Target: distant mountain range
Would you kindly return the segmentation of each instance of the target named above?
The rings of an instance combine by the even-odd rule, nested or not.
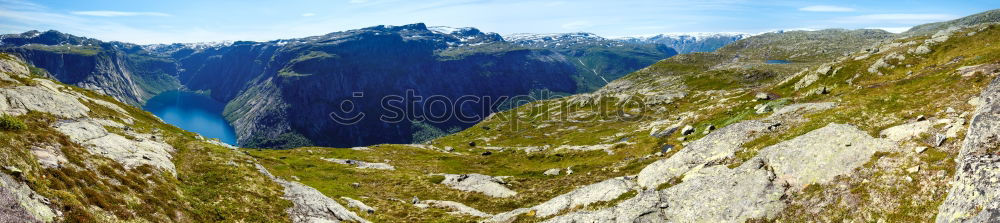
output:
[[[643,41],[609,39],[586,33],[502,36],[472,28],[428,27],[420,23],[400,26],[379,26],[309,37],[258,42],[247,41],[140,45],[121,42],[109,42],[52,31],[0,35],[0,51],[12,53],[47,71],[47,75],[66,83],[97,91],[133,105],[139,105],[161,92],[176,89],[202,92],[228,104],[224,115],[235,128],[241,144],[254,147],[284,147],[308,145],[353,146],[381,143],[409,143],[417,132],[446,132],[442,129],[461,129],[472,124],[455,122],[415,125],[409,122],[383,123],[375,120],[357,125],[340,125],[329,120],[328,114],[344,99],[351,97],[352,92],[364,92],[366,97],[357,103],[366,113],[381,114],[378,98],[388,95],[402,95],[406,89],[415,90],[419,96],[441,95],[450,96],[473,95],[498,97],[530,94],[545,90],[563,95],[593,91],[616,79],[678,53],[669,45]],[[491,111],[477,111],[473,112],[481,118]]]
[[[720,33],[674,33],[618,38],[617,40],[624,42],[641,43],[652,43],[661,44],[675,49],[682,54],[686,54],[696,52],[711,52],[726,45],[735,41],[743,39],[752,36],[752,34],[727,32]]]

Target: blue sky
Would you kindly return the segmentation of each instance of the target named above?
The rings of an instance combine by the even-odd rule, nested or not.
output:
[[[383,24],[398,25],[423,22],[431,26],[477,27],[484,31],[504,34],[517,33],[590,32],[609,37],[678,32],[739,32],[756,33],[783,29],[860,28],[882,28],[892,31],[901,31],[913,25],[952,19],[1000,7],[1000,0],[948,1],[886,0],[866,1],[752,1],[730,0],[642,0],[628,1],[560,0],[439,0],[429,1],[407,0],[352,0],[212,1],[208,0],[130,1],[0,0],[0,34],[52,29],[93,38],[141,43],[195,42],[230,40],[266,40],[302,37]]]

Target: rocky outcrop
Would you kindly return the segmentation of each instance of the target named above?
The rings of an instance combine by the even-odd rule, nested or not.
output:
[[[511,222],[515,220],[518,215],[534,211],[536,217],[544,218],[555,215],[567,210],[588,205],[602,201],[611,201],[628,192],[637,188],[633,178],[629,177],[619,177],[610,179],[597,183],[580,187],[568,193],[560,195],[547,201],[529,208],[522,208],[507,212],[498,214],[489,220],[489,222]]]
[[[427,207],[441,208],[442,209],[450,210],[449,214],[458,215],[468,215],[478,217],[489,217],[493,215],[478,210],[461,203],[452,201],[430,200],[423,200],[418,203],[428,206]]]
[[[580,211],[552,218],[545,222],[658,222],[679,221],[704,222],[741,222],[751,219],[771,219],[784,208],[787,195],[798,190],[809,184],[830,182],[835,176],[846,175],[869,160],[875,152],[892,150],[896,147],[891,141],[871,137],[853,125],[831,124],[801,136],[764,148],[753,158],[733,170],[723,165],[714,165],[687,171],[680,183],[659,191],[647,190],[614,206],[594,211]],[[513,213],[526,213],[527,209],[517,209]],[[493,217],[498,219],[510,214]]]
[[[346,159],[324,158],[320,158],[326,161],[341,164],[347,165],[351,165],[357,168],[364,169],[392,170],[395,170],[395,167],[389,164],[385,163],[377,163]]]
[[[757,156],[763,160],[779,179],[785,181],[791,186],[802,187],[811,184],[829,182],[836,176],[849,174],[856,168],[869,161],[874,153],[890,151],[896,148],[894,142],[883,139],[874,138],[856,127],[844,124],[830,124],[825,127],[810,132],[804,135],[762,149]]]
[[[924,120],[891,127],[884,130],[880,132],[880,136],[886,137],[888,139],[894,141],[901,141],[906,140],[917,137],[929,131],[931,127],[932,123],[928,120]]]
[[[661,191],[660,201],[658,205],[659,211],[655,211],[639,218],[652,219],[659,219],[680,220],[696,222],[742,222],[751,218],[769,217],[784,208],[784,203],[780,199],[784,196],[786,188],[780,181],[775,181],[776,175],[762,162],[751,161],[733,170],[720,165],[699,170],[690,177],[685,177],[684,182]]]
[[[47,80],[35,79],[38,86],[20,86],[13,88],[0,89],[0,108],[4,113],[16,115],[24,114],[30,111],[35,111],[49,113],[61,118],[78,118],[86,115],[91,110],[81,103],[78,99],[79,98],[64,92],[58,87]]]
[[[471,192],[479,192],[491,197],[506,198],[515,196],[517,192],[510,189],[505,186],[505,183],[501,177],[496,177],[479,174],[442,174],[445,178],[441,183],[454,189]]]
[[[171,159],[174,148],[168,144],[157,139],[154,135],[137,133],[125,131],[127,135],[121,135],[117,133],[108,132],[107,127],[123,129],[124,125],[113,121],[87,118],[74,120],[69,120],[58,123],[55,127],[58,131],[66,135],[74,142],[84,146],[90,153],[107,157],[120,163],[127,168],[132,168],[144,165],[150,165],[173,173],[177,172]]]
[[[285,188],[285,194],[284,198],[292,202],[294,206],[286,210],[293,223],[333,222],[348,221],[365,223],[369,222],[330,198],[313,188],[297,182],[287,181],[270,174],[262,165],[255,164],[260,172],[281,185]]]
[[[79,93],[70,91],[47,79],[31,78],[34,85],[0,89],[0,111],[6,114],[19,115],[32,111],[51,114],[59,118],[67,119],[54,124],[55,129],[69,137],[71,141],[84,146],[91,153],[107,157],[120,163],[127,168],[132,168],[143,165],[150,165],[174,173],[175,169],[171,159],[174,148],[168,144],[159,140],[153,134],[141,134],[126,129],[124,124],[115,121],[89,118],[87,117],[91,109],[85,105],[81,101],[93,102],[112,110],[120,112],[123,120],[132,120],[123,109],[112,103],[83,96]],[[49,167],[58,166],[60,162],[65,162],[65,158],[61,156],[61,152],[51,148],[36,148],[31,151],[40,156],[39,161]],[[23,73],[11,73],[3,75],[22,75],[22,78],[30,78],[26,76],[25,69],[12,69]],[[107,127],[121,129],[125,135],[108,132]],[[9,68],[17,63],[6,63]]]
[[[655,188],[664,183],[689,171],[700,167],[708,163],[725,159],[731,157],[740,147],[745,142],[755,138],[757,134],[767,129],[771,124],[752,120],[732,124],[710,133],[704,137],[692,142],[677,153],[668,158],[654,162],[641,170],[637,177],[637,181],[639,185],[645,188]]]
[[[57,209],[53,209],[49,205],[51,204],[48,199],[38,194],[27,185],[21,182],[17,181],[11,176],[4,173],[0,173],[0,222],[53,222],[60,213]]]
[[[937,222],[991,222],[1000,221],[1000,191],[996,190],[1000,187],[1000,156],[1000,110],[1000,78],[996,78],[983,92],[980,97],[981,103],[975,112],[967,132],[965,140],[959,153],[955,160],[958,164],[955,178],[944,202],[938,209]]]
[[[833,108],[837,106],[837,104],[833,102],[821,102],[817,103],[801,103],[793,104],[781,107],[773,111],[773,114],[769,115],[768,119],[775,119],[787,114],[805,113],[821,111]]]
[[[341,197],[342,199],[346,201],[349,208],[355,208],[363,212],[371,214],[375,213],[376,209],[373,208],[369,206],[358,200],[347,197]]]

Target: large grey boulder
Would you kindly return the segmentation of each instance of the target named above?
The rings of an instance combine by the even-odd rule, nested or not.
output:
[[[625,200],[611,207],[592,211],[580,211],[554,217],[543,222],[550,223],[604,223],[611,222],[622,223],[645,222],[665,222],[662,220],[655,220],[663,218],[658,211],[660,200],[660,192],[653,190],[645,190],[639,192],[636,196]]]
[[[884,130],[880,132],[880,136],[882,136],[890,140],[895,141],[902,141],[917,137],[923,134],[928,132],[932,127],[932,123],[928,120],[919,121],[891,127]]]
[[[506,183],[500,177],[496,177],[479,174],[442,174],[446,177],[441,183],[454,189],[471,192],[478,192],[492,197],[505,198],[516,196],[517,192],[510,189],[505,186]]]
[[[143,165],[151,165],[175,174],[175,167],[171,160],[174,148],[168,144],[157,139],[162,138],[147,134],[139,134],[126,131],[130,137],[108,132],[105,126],[120,128],[124,126],[114,121],[88,118],[62,121],[55,125],[55,129],[69,137],[72,141],[85,147],[89,153],[106,157],[121,163],[125,168],[132,168]]]
[[[45,168],[55,168],[62,167],[63,164],[69,162],[65,155],[62,152],[60,144],[45,144],[41,145],[35,145],[31,146],[30,151],[37,159],[38,163]]]
[[[423,200],[418,203],[431,207],[443,209],[450,210],[449,214],[456,215],[468,215],[478,217],[489,217],[493,215],[478,210],[461,203],[452,201],[430,200]]]
[[[666,182],[704,164],[725,159],[733,156],[743,143],[757,137],[760,133],[767,129],[772,124],[754,120],[735,123],[722,128],[709,134],[702,138],[692,142],[677,153],[666,159],[660,160],[653,163],[641,170],[637,177],[637,181],[639,186],[647,188],[655,188],[661,184]]]
[[[560,174],[561,170],[562,169],[556,168],[551,168],[553,169],[549,169],[543,172],[543,175],[550,176],[556,176]]]
[[[786,187],[782,184],[775,181],[775,175],[767,169],[763,162],[758,160],[749,162],[735,169],[730,169],[723,165],[719,165],[699,170],[693,177],[686,177],[684,182],[661,191],[660,202],[658,206],[662,208],[659,218],[664,220],[694,222],[743,222],[750,218],[772,217],[785,207],[785,203],[780,200],[785,194]]]
[[[382,163],[368,162],[356,160],[345,159],[325,158],[320,158],[326,161],[340,164],[351,165],[361,169],[368,169],[391,170],[395,170],[395,167],[387,163]]]
[[[489,220],[489,222],[511,222],[515,220],[518,215],[532,211],[535,211],[535,216],[545,218],[573,208],[580,207],[603,201],[608,201],[613,200],[626,193],[636,188],[635,182],[629,177],[617,177],[581,187],[567,193],[558,196],[547,201],[529,208],[524,208],[516,209],[512,211],[498,214]]]
[[[816,103],[799,103],[785,106],[777,109],[770,115],[769,115],[768,119],[775,119],[781,116],[789,114],[807,113],[821,111],[829,109],[836,107],[837,104],[833,102],[820,102]]]
[[[260,172],[285,188],[284,193],[284,198],[292,202],[293,206],[286,210],[293,223],[339,222],[344,221],[368,223],[369,222],[330,198],[313,188],[297,182],[287,181],[277,177],[268,172],[264,167],[259,164],[255,164],[259,172]]]
[[[1000,221],[1000,177],[1000,123],[1000,78],[995,78],[980,95],[980,105],[975,112],[968,130],[962,147],[955,161],[958,163],[955,179],[951,183],[951,187],[944,202],[938,209],[937,222],[995,222]]]
[[[377,210],[360,201],[349,197],[340,197],[347,202],[347,206],[350,208],[355,208],[370,214],[375,212]]]
[[[580,211],[552,218],[545,222],[595,222],[618,222],[622,223],[641,222],[742,222],[748,219],[773,216],[785,207],[781,199],[785,194],[786,187],[774,181],[775,177],[766,167],[760,159],[755,159],[735,169],[730,169],[721,165],[714,166],[694,171],[684,182],[660,191],[650,190],[642,191],[636,196],[611,207],[594,211]]]
[[[48,88],[42,85],[36,86],[20,86],[13,88],[6,88],[0,89],[0,109],[4,113],[16,115],[26,114],[29,111],[35,111],[48,113],[61,118],[78,118],[87,116],[90,109],[80,102],[76,96],[62,92],[58,90]],[[48,81],[39,79],[40,83]]]
[[[869,161],[874,153],[882,151],[889,151],[895,149],[894,142],[869,136],[866,132],[854,126],[843,124],[830,124],[825,127],[809,132],[801,136],[764,148],[758,153],[758,157],[763,159],[779,178],[786,181],[791,185],[801,187],[815,183],[825,183],[831,181],[835,176],[849,174],[856,168]]]

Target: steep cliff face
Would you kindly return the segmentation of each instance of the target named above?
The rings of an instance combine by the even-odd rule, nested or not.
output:
[[[378,119],[383,115],[423,115],[426,100],[409,99],[393,105],[399,106],[412,103],[418,111],[399,111],[383,106],[385,96],[406,96],[409,91],[413,96],[426,99],[432,95],[452,99],[465,95],[495,98],[527,94],[534,90],[545,89],[561,92],[576,92],[576,86],[572,78],[575,70],[564,57],[551,51],[530,49],[474,50],[441,54],[450,45],[471,44],[448,35],[431,32],[421,25],[398,27],[378,27],[346,33],[337,33],[299,43],[293,41],[276,51],[265,71],[256,79],[261,80],[228,105],[227,116],[233,121],[241,141],[256,145],[264,139],[272,139],[281,135],[291,133],[302,135],[317,145],[353,146],[380,143],[408,143],[414,131],[410,123],[415,119],[388,121]],[[450,119],[430,123],[439,128],[466,127],[488,115],[482,108],[483,103],[468,103],[459,109],[467,116],[476,116],[464,122]],[[339,123],[330,117],[332,113],[339,113],[343,100],[348,100],[367,116],[356,123]],[[477,32],[465,32],[467,40],[469,36],[489,42],[490,35]],[[435,114],[452,114],[457,110],[452,107],[434,107]],[[453,50],[464,49],[459,46]]]
[[[147,55],[137,45],[117,42],[103,42],[98,40],[74,36],[54,31],[39,32],[33,31],[20,34],[9,34],[0,36],[1,43],[0,50],[20,56],[36,67],[44,69],[50,76],[66,83],[96,91],[133,105],[138,105],[162,91],[179,87],[171,75],[176,72],[176,65],[167,58],[159,58]]]

